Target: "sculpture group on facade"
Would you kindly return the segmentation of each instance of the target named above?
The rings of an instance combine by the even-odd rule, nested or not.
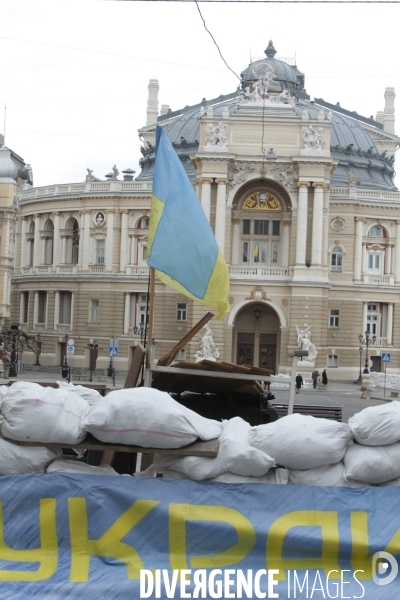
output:
[[[323,150],[325,144],[321,138],[322,133],[322,129],[314,126],[310,125],[306,130],[303,135],[303,139],[305,147],[310,149],[317,150]]]
[[[216,361],[220,355],[219,350],[216,346],[213,338],[213,334],[208,323],[204,326],[205,332],[200,342],[200,350],[196,352],[194,356],[197,363],[198,362],[204,359]]]
[[[253,75],[256,79],[248,85],[242,84],[242,89],[238,91],[239,99],[239,104],[268,104],[272,103],[277,104],[282,103],[286,103],[293,107],[295,106],[295,99],[286,88],[282,91],[279,84],[275,82],[276,77],[274,71],[268,63],[264,63],[260,73],[260,69],[257,70],[253,69]]]
[[[227,125],[220,121],[215,128],[212,124],[205,125],[206,139],[206,145],[205,149],[209,148],[223,150],[227,151],[228,140],[227,133]]]

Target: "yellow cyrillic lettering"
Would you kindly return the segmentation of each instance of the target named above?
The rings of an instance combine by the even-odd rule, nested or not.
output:
[[[338,562],[339,550],[338,512],[334,511],[325,511],[305,510],[303,511],[294,511],[284,515],[276,520],[271,526],[268,533],[266,549],[266,554],[268,569],[279,569],[279,574],[276,579],[285,580],[285,569],[301,570],[304,569],[324,569],[326,574],[330,571],[337,570],[340,574],[340,567]],[[282,556],[285,537],[289,530],[299,526],[320,527],[321,531],[322,545],[322,555],[318,558],[283,559]]]
[[[239,512],[231,508],[222,506],[182,504],[171,503],[169,509],[169,531],[170,563],[172,569],[182,570],[188,568],[186,553],[186,521],[206,521],[226,523],[234,527],[238,537],[238,542],[221,553],[196,556],[190,557],[190,566],[194,569],[225,567],[240,562],[253,548],[256,540],[256,536],[254,528],[250,521]]]
[[[88,582],[89,576],[90,556],[112,557],[126,564],[127,570],[127,578],[132,579],[140,579],[140,570],[144,567],[136,549],[132,546],[121,541],[137,523],[147,515],[151,509],[159,503],[158,501],[144,500],[138,500],[114,522],[112,526],[97,540],[90,540],[88,536],[88,520],[86,506],[86,498],[68,498],[69,511],[71,546],[71,562],[70,581],[77,582]]]
[[[40,542],[41,546],[39,548],[18,550],[12,549],[5,544],[4,537],[4,527],[2,505],[0,500],[0,560],[29,563],[39,563],[39,569],[35,571],[9,570],[0,570],[0,581],[39,581],[50,578],[56,571],[58,563],[58,543],[56,523],[56,499],[49,498],[40,500],[39,511],[40,535]]]

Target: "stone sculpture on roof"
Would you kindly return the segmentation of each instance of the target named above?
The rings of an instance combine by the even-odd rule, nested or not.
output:
[[[219,122],[216,127],[210,124],[205,126],[206,138],[206,145],[205,150],[218,151],[228,151],[227,144],[228,146],[227,127],[223,122]]]
[[[93,172],[94,171],[88,168],[87,169],[86,181],[89,182],[94,180]]]
[[[326,143],[322,142],[321,136],[322,132],[321,128],[316,127],[309,125],[308,129],[304,132],[303,137],[304,143],[306,148],[317,150],[323,150],[325,144]]]

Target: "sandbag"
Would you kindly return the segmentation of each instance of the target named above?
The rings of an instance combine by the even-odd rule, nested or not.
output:
[[[89,408],[88,403],[76,394],[52,388],[26,382],[17,382],[12,385],[8,393],[0,402],[0,432],[2,437],[20,441],[40,442],[44,444],[53,443],[64,443],[69,445],[81,442],[86,434],[86,425]]]
[[[345,478],[360,481],[364,481],[373,484],[378,484],[392,480],[400,476],[400,443],[382,446],[368,446],[356,444],[348,448],[344,458],[345,472]]]
[[[336,463],[342,460],[348,445],[352,443],[351,431],[347,424],[320,418],[298,414],[293,414],[284,417],[272,423],[261,425],[251,428],[250,433],[250,443],[255,447],[274,457],[277,464],[292,469],[303,470]]]
[[[88,464],[72,460],[56,459],[49,464],[46,470],[47,473],[64,473],[85,474],[113,476],[120,476],[110,465],[98,466],[88,465]]]
[[[44,447],[33,447],[21,446],[7,441],[0,437],[0,475],[34,473],[44,473],[48,464],[61,454],[61,450],[52,449]]]
[[[74,384],[61,381],[57,381],[59,388],[70,392],[75,393],[88,402],[89,405],[95,404],[102,396],[98,391],[84,386]]]
[[[287,485],[288,481],[288,470],[280,468],[271,468],[265,475],[257,477],[248,477],[228,472],[222,474],[210,480],[215,482],[232,484],[235,483],[253,483],[262,484],[260,483]]]
[[[348,424],[354,437],[360,444],[372,446],[377,446],[393,444],[400,440],[400,402],[394,401],[390,403],[366,408],[349,419]]]
[[[175,474],[174,478],[197,480],[207,480],[212,479],[225,472],[229,472],[245,476],[261,476],[266,474],[270,468],[275,465],[275,460],[263,452],[251,446],[249,442],[250,425],[238,416],[223,423],[223,429],[219,439],[219,446],[218,457],[210,458],[195,456],[187,456],[183,457],[171,454],[156,454],[153,462],[158,473]]]
[[[113,391],[90,407],[87,430],[95,437],[104,442],[127,444],[153,448],[179,448],[187,445],[198,439],[207,440],[217,438],[221,432],[221,423],[203,417],[178,403],[167,393],[151,388],[142,387]]]
[[[344,465],[342,461],[338,463],[329,465],[325,465],[316,468],[304,470],[289,470],[288,483],[294,485],[330,486],[333,487],[349,487],[353,488],[370,486],[371,484],[364,482],[360,482],[352,480],[346,480],[344,477]]]

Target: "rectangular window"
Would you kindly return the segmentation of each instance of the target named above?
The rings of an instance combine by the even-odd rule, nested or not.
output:
[[[22,292],[20,298],[21,298],[20,313],[20,319],[21,323],[27,324],[28,322],[29,299],[29,292]]]
[[[72,296],[71,292],[60,292],[60,303],[59,324],[71,324],[71,306]]]
[[[272,246],[271,251],[272,249],[271,258],[271,265],[278,265],[279,261],[279,242],[272,242]]]
[[[247,264],[248,264],[249,260],[249,242],[245,241],[247,242],[243,242],[242,249],[242,263]]]
[[[367,331],[371,333],[371,335],[378,335],[378,316],[368,315],[367,319],[367,323],[366,327]]]
[[[142,265],[145,264],[146,264],[147,254],[147,245],[141,245],[141,255],[140,260]]]
[[[272,224],[272,235],[276,236],[280,235],[280,221],[273,221]]]
[[[90,323],[98,323],[99,321],[99,300],[95,299],[90,301]]]
[[[40,292],[39,293],[39,297],[38,318],[38,323],[43,324],[46,322],[47,297],[47,292],[42,291]]]
[[[331,256],[331,271],[341,272],[342,270],[342,254],[340,253],[332,253]]]
[[[142,293],[139,297],[138,311],[137,316],[138,314],[138,318],[137,322],[139,326],[140,327],[144,328],[146,324],[147,299],[147,295],[143,294]],[[148,320],[147,318],[147,322],[148,324]]]
[[[185,303],[178,303],[177,306],[177,321],[186,321],[187,319],[187,304]]]
[[[338,367],[338,355],[328,355],[327,367],[336,368]]]
[[[337,309],[332,309],[330,310],[329,323],[329,327],[332,328],[339,328],[339,312],[341,312]]]
[[[105,260],[105,239],[98,239],[94,242],[96,242],[95,253],[96,251],[95,259],[95,263],[98,264],[104,264]]]
[[[368,254],[368,271],[372,273],[380,273],[381,255],[379,254]]]
[[[187,349],[184,348],[180,349],[174,360],[176,361],[174,362],[181,361],[185,361],[186,357],[186,350]]]
[[[255,265],[257,263],[266,264],[267,260],[267,243],[265,242],[261,242],[255,241],[254,244],[254,261]]]
[[[243,223],[242,228],[243,226],[243,234],[245,235],[249,235],[250,233],[250,220],[248,219],[244,219],[242,223]]]
[[[269,221],[267,220],[255,220],[254,223],[254,234],[257,235],[268,235],[268,225]]]
[[[378,305],[376,304],[368,304],[368,309],[367,307],[368,312],[378,312]]]

